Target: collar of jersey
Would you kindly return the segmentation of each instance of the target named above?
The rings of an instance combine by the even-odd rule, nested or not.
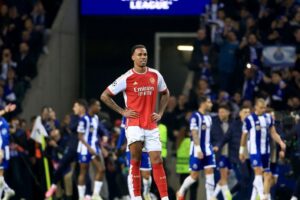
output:
[[[141,74],[146,74],[148,71],[148,67],[146,67],[146,71],[142,73],[139,73],[134,70],[134,68],[132,68],[133,73],[143,75]]]

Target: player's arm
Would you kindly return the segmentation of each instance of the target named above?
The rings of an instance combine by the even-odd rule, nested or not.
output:
[[[78,137],[81,142],[86,146],[88,150],[92,155],[96,155],[96,153],[91,147],[85,140],[84,137],[84,133],[80,132],[78,132]]]
[[[199,136],[198,131],[198,129],[192,129],[191,132],[193,140],[196,153],[198,158],[201,159],[203,158],[203,154],[200,144],[200,137],[202,136]]]
[[[165,110],[169,100],[170,94],[168,88],[165,92],[161,93],[160,103],[159,107],[159,111],[158,114],[160,114],[162,116]]]
[[[102,92],[104,93],[102,93],[100,98],[102,102],[103,102],[110,108],[118,113],[122,115],[124,114],[125,110],[115,103],[115,101],[113,100],[111,95],[109,91],[107,89]]]
[[[4,109],[0,110],[0,116],[2,116],[7,113],[12,112],[16,109],[16,104],[9,104],[5,106]]]
[[[239,157],[242,162],[246,161],[245,160],[245,156],[246,144],[247,136],[247,132],[243,132],[241,136],[240,146],[239,153]]]
[[[103,93],[102,93],[100,98],[102,102],[104,102],[108,107],[125,117],[132,118],[136,118],[138,117],[138,113],[132,110],[126,109],[121,108],[120,106],[116,104],[116,102],[112,99],[112,95],[107,88]]]
[[[229,130],[224,136],[213,148],[214,151],[217,152],[221,149],[222,149],[224,145],[230,141],[232,137],[232,131],[230,128]]]
[[[248,118],[246,118],[243,123],[241,139],[240,143],[239,156],[240,160],[243,162],[244,162],[246,158],[245,157],[246,143],[247,139],[247,135],[251,128],[251,124]]]
[[[284,152],[286,148],[286,145],[283,141],[280,136],[277,132],[274,125],[270,127],[270,133],[273,140],[277,143],[278,143],[281,149],[281,151],[282,151]]]
[[[159,106],[159,109],[157,114],[155,113],[153,113],[152,117],[153,121],[157,121],[156,122],[160,120],[164,112],[169,100],[170,94],[168,89],[164,90],[166,91],[160,93],[161,95]]]

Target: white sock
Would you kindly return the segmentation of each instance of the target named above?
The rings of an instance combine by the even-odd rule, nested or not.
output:
[[[259,195],[260,199],[263,199],[264,195],[263,197],[263,182],[262,175],[256,175],[254,181],[253,180],[253,185],[256,189]]]
[[[56,184],[52,184],[51,187],[52,188],[56,189],[57,187],[57,185]]]
[[[228,186],[226,183],[225,185],[221,186],[222,193],[224,200],[228,200],[230,198],[231,200],[231,196],[232,196]]]
[[[153,177],[149,176],[149,179],[147,179],[143,178],[143,192],[144,194],[148,194],[150,191],[151,186],[152,182],[152,178]]]
[[[78,190],[79,198],[84,198],[86,187],[85,185],[78,185],[77,188],[78,186]]]
[[[213,197],[215,184],[214,179],[214,174],[209,174],[207,175],[206,176],[206,185],[205,183],[206,193],[207,199],[211,199]]]
[[[102,187],[103,183],[102,181],[94,181],[94,187],[93,194],[95,195],[99,195],[100,192]]]
[[[271,200],[271,195],[269,194],[265,194],[265,198],[268,200]]]
[[[294,196],[292,196],[290,200],[298,200],[298,198]]]
[[[160,200],[169,200],[169,198],[168,197],[164,197]]]
[[[253,186],[251,197],[251,200],[256,200],[256,198],[258,194],[256,188]]]
[[[186,190],[194,183],[197,181],[195,180],[190,176],[188,176],[184,181],[179,190],[179,194],[182,195],[184,195]]]
[[[134,197],[130,199],[137,200],[142,200],[142,197],[140,196],[136,197]]]
[[[221,186],[218,184],[217,184],[214,191],[213,197],[217,197],[218,195],[221,190]]]

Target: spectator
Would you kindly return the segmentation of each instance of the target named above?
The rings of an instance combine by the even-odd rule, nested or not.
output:
[[[260,71],[250,65],[244,69],[244,81],[242,91],[242,99],[252,101],[258,92],[258,87],[264,77],[264,74]]]
[[[270,82],[268,91],[270,92],[271,100],[272,109],[273,108],[277,110],[282,110],[285,108],[286,102],[287,84],[282,80],[280,72],[276,71],[273,71],[271,74],[271,84]]]
[[[248,63],[261,67],[262,66],[261,62],[262,54],[262,49],[263,47],[261,43],[257,40],[257,36],[255,34],[251,33],[252,34],[249,34],[247,38],[243,38],[242,42],[241,42],[239,47],[240,49],[239,54],[241,57],[242,64],[244,67]]]
[[[177,100],[175,96],[170,96],[165,112],[162,118],[161,122],[167,126],[168,134],[167,134],[169,139],[174,142],[175,140],[174,134],[173,132],[176,128],[177,130],[176,123],[176,109],[175,111],[177,104]]]
[[[36,63],[34,59],[30,53],[30,48],[28,44],[24,42],[21,42],[19,46],[19,54],[17,60],[18,65],[17,72],[18,77],[25,80],[27,82],[28,82],[34,78],[37,74],[37,70]]]
[[[206,79],[209,83],[211,86],[214,82],[213,77],[213,71],[216,71],[216,66],[217,56],[208,41],[204,42],[203,41],[199,52],[193,52],[191,60],[189,65],[189,69],[193,70],[195,73],[194,79],[194,83],[195,83],[200,79]]]
[[[17,63],[12,60],[12,57],[10,49],[7,49],[7,48],[3,50],[2,55],[1,72],[0,78],[4,81],[6,81],[7,77],[8,70],[10,67],[15,68],[17,67]]]
[[[0,17],[0,25],[1,37],[2,35],[4,30],[9,23],[8,10],[8,6],[6,4],[2,4],[1,6]],[[0,45],[1,46],[3,45],[3,41],[2,40],[2,45]]]
[[[1,107],[5,107],[7,104],[7,103],[4,96],[4,91],[3,86],[0,86],[0,105]]]
[[[220,44],[220,49],[218,65],[218,75],[219,85],[222,90],[231,91],[232,89],[232,83],[234,71],[237,65],[237,57],[236,55],[238,47],[238,41],[235,33],[233,32],[229,32],[226,36],[227,39],[224,43]]]
[[[208,96],[211,100],[215,100],[216,99],[216,95],[214,94],[207,81],[208,80],[201,79],[197,81],[196,87],[192,88],[191,92],[190,90],[189,103],[189,110],[197,108],[198,101],[199,97],[204,96]]]
[[[9,68],[8,71],[7,78],[6,82],[4,86],[4,93],[6,102],[16,104],[17,106],[16,110],[12,113],[11,112],[11,116],[19,113],[22,111],[21,104],[22,100],[24,99],[25,91],[23,84],[16,79],[15,70],[11,68]]]

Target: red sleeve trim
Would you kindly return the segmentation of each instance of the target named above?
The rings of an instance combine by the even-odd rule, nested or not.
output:
[[[107,86],[106,90],[110,95],[111,96],[115,96],[115,93],[114,95],[108,87]]]
[[[168,90],[168,88],[167,88],[164,90],[159,92],[162,94],[166,94]]]

